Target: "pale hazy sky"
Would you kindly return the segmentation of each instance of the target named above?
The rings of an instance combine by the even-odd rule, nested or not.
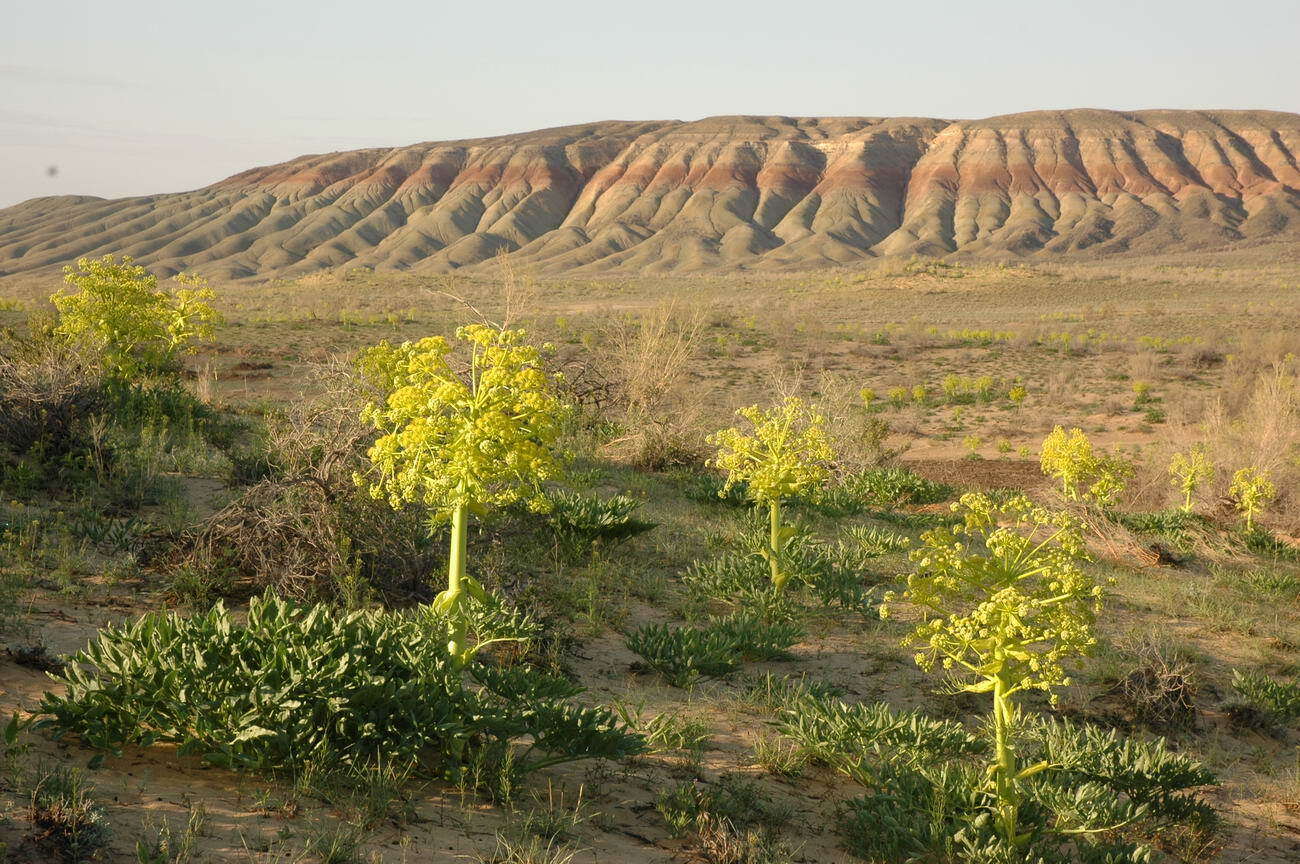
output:
[[[1048,0],[787,2],[505,2],[234,0],[151,2],[147,0],[2,0],[0,26],[0,206],[47,194],[133,195],[196,188],[246,168],[314,152],[497,134],[602,119],[692,119],[716,114],[897,115],[963,118],[1051,108],[1262,108],[1300,112],[1300,0]]]

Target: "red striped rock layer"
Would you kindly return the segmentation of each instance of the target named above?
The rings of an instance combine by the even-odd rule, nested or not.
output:
[[[69,196],[34,200],[0,211],[0,275],[41,270],[87,255],[123,252],[163,273],[187,269],[224,277],[294,275],[343,266],[442,271],[481,264],[504,250],[519,263],[542,272],[652,272],[817,267],[882,255],[966,253],[997,257],[1212,248],[1256,240],[1300,240],[1300,115],[1271,112],[1079,111],[1027,113],[960,123],[920,118],[715,118],[694,122],[607,122],[494,138],[317,155],[250,170],[193,192],[113,200]]]

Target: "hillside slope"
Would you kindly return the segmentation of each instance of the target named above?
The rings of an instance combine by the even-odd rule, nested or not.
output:
[[[685,272],[734,268],[802,268],[844,263],[880,255],[1042,256],[1205,249],[1263,240],[1300,241],[1300,115],[1257,111],[1072,111],[1027,113],[960,122],[921,118],[718,117],[694,122],[605,122],[492,138],[316,155],[247,171],[196,191],[112,200],[73,196],[35,199],[0,211],[0,275],[46,270],[81,256],[123,252],[163,273],[189,269],[227,278],[299,274],[347,265],[438,272],[480,264],[504,250],[537,272]]]

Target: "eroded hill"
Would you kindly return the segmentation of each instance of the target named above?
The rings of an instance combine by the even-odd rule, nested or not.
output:
[[[538,272],[681,272],[735,268],[814,268],[883,255],[1043,256],[1206,249],[1263,241],[1300,241],[1300,115],[1258,111],[1072,111],[1031,113],[960,122],[921,118],[720,117],[693,122],[603,122],[500,137],[306,156],[278,165],[252,169],[196,191],[112,200],[72,196],[35,199],[0,211],[0,276],[48,269],[86,255],[125,252],[163,274],[191,268],[215,277],[289,276],[348,265],[436,272],[481,264],[503,251]]]

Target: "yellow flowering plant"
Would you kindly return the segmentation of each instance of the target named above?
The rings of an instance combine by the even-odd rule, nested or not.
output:
[[[1133,466],[1122,457],[1097,453],[1092,443],[1081,429],[1073,428],[1068,431],[1057,425],[1043,441],[1040,451],[1040,466],[1043,473],[1061,481],[1062,495],[1071,500],[1090,499],[1102,507],[1113,506],[1126,487],[1133,472]]]
[[[740,409],[737,413],[751,423],[752,431],[747,432],[735,427],[722,430],[708,437],[707,442],[718,449],[713,465],[727,473],[727,479],[719,494],[724,497],[735,485],[744,484],[750,500],[769,509],[769,544],[765,552],[769,564],[773,586],[779,592],[783,590],[791,575],[785,566],[785,549],[795,530],[782,521],[782,502],[803,495],[823,485],[829,477],[828,463],[835,457],[826,435],[824,417],[808,408],[800,399],[792,397],[767,411],[756,405]]]
[[[200,276],[180,273],[172,280],[180,287],[160,290],[157,277],[125,256],[119,259],[109,254],[99,259],[82,258],[75,266],[64,267],[65,281],[75,292],[58,291],[50,298],[59,315],[53,332],[70,339],[82,340],[101,351],[106,371],[124,377],[171,370],[180,354],[194,352],[198,341],[211,339],[220,317],[210,304],[215,295]]]
[[[1267,472],[1252,466],[1238,470],[1234,475],[1230,486],[1229,493],[1243,517],[1245,530],[1248,534],[1254,530],[1254,517],[1261,513],[1277,496],[1277,489]]]
[[[1202,484],[1213,479],[1216,470],[1206,454],[1204,445],[1197,444],[1187,453],[1174,453],[1169,466],[1172,484],[1184,494],[1183,512],[1190,513],[1192,509],[1193,497]]]
[[[469,345],[471,355],[468,370],[459,374],[451,364],[452,345],[440,336],[394,346],[385,341],[365,351],[357,361],[362,377],[379,395],[364,408],[362,416],[381,433],[368,452],[374,470],[369,477],[357,477],[374,498],[386,499],[395,509],[413,501],[431,513],[431,530],[450,521],[451,533],[447,586],[433,605],[456,622],[448,645],[452,656],[465,663],[481,645],[471,649],[465,644],[467,603],[489,599],[480,584],[465,573],[468,515],[523,501],[536,512],[548,508],[542,485],[561,476],[565,459],[554,447],[571,410],[558,396],[555,377],[544,370],[539,349],[527,343],[525,332],[477,324],[458,328],[455,338]]]
[[[952,508],[962,519],[955,527],[939,527],[922,534],[922,545],[910,554],[915,567],[902,593],[888,592],[881,606],[881,617],[889,617],[899,602],[918,608],[923,618],[903,643],[920,647],[914,658],[921,668],[956,674],[962,691],[992,696],[994,760],[989,768],[990,791],[998,830],[1009,843],[1020,844],[1017,823],[1022,781],[1047,767],[1044,762],[1023,768],[1017,762],[1014,737],[1018,716],[1015,695],[1032,688],[1047,692],[1069,683],[1063,664],[1068,658],[1088,653],[1096,643],[1094,628],[1103,590],[1080,566],[1087,558],[1080,524],[1070,515],[1041,508],[1022,495],[999,504],[985,494],[965,494]]]

